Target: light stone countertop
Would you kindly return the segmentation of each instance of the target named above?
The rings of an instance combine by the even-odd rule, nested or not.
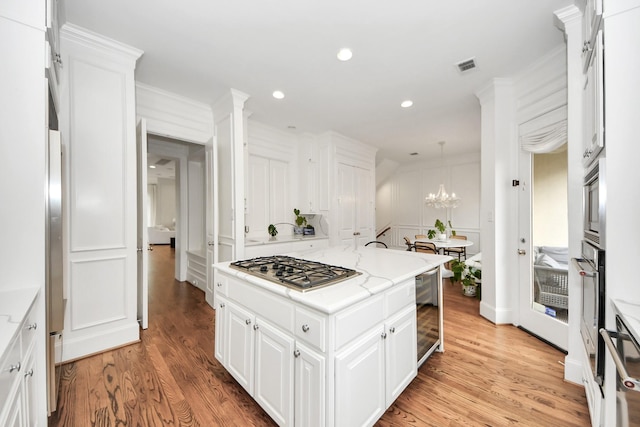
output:
[[[328,239],[328,236],[319,234],[313,235],[301,235],[291,234],[287,235],[279,234],[273,238],[268,237],[260,238],[249,238],[245,239],[245,246],[253,246],[269,244],[284,243],[312,240]]]
[[[616,309],[620,314],[625,324],[633,335],[636,340],[640,342],[640,302],[632,302],[619,299],[614,299],[613,303]]]
[[[229,262],[218,263],[213,266],[219,270],[244,281],[327,314],[332,314],[392,287],[444,263],[452,258],[448,256],[436,255],[370,247],[359,247],[355,250],[352,245],[317,249],[312,249],[285,254],[290,256],[354,269],[362,274],[330,286],[304,292],[297,291],[229,267]]]
[[[39,290],[38,288],[25,288],[12,290],[0,291],[0,359],[2,359],[11,341],[18,331],[19,326],[25,316],[31,307],[36,297]]]

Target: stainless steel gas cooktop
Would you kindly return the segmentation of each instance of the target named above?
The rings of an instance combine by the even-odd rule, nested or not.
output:
[[[266,257],[261,257],[232,262],[230,267],[290,288],[303,292],[316,289],[335,284],[361,274],[355,270],[287,256],[277,255]]]

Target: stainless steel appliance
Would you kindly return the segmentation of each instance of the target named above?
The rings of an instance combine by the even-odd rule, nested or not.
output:
[[[609,332],[604,329],[600,329],[600,333],[604,340],[615,364],[617,372],[616,391],[616,427],[631,427],[640,426],[640,347],[636,338],[632,335],[624,322],[620,317],[616,315],[616,332]],[[616,345],[612,341],[611,337],[616,338]]]
[[[317,289],[335,284],[361,274],[355,270],[292,257],[281,255],[260,257],[232,262],[230,267],[301,292]]]
[[[605,251],[595,246],[587,240],[582,240],[582,258],[573,258],[572,261],[582,278],[582,307],[580,331],[591,364],[591,368],[595,381],[600,385],[601,393],[604,379],[604,342],[598,331],[604,327],[605,315]]]
[[[443,329],[443,325],[442,316],[440,311],[441,305],[441,288],[440,265],[415,277],[416,297],[417,347],[417,355],[418,367],[442,344],[441,336]]]
[[[47,178],[46,189],[48,193],[46,201],[46,283],[45,287],[46,305],[46,316],[48,337],[47,348],[47,374],[48,408],[49,415],[56,410],[59,373],[56,369],[56,361],[61,359],[62,343],[62,333],[64,324],[63,271],[62,221],[62,150],[59,130],[50,130],[48,141],[49,147],[47,155]],[[57,122],[49,111],[49,123],[57,125]]]
[[[583,185],[583,212],[584,218],[583,222],[584,234],[584,239],[598,247],[604,249],[605,235],[605,209],[606,199],[605,158],[599,158],[586,172]]]

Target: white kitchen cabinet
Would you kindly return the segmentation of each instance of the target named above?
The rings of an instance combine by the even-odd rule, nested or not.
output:
[[[339,163],[337,167],[337,187],[338,221],[340,244],[353,244],[356,238],[360,246],[374,239],[374,224],[372,220],[374,207],[372,187],[373,183],[371,171],[360,167]]]
[[[246,224],[249,236],[259,236],[266,235],[268,225],[290,221],[293,214],[290,210],[289,199],[290,188],[289,177],[289,164],[286,162],[254,155],[249,155],[247,177]]]
[[[598,30],[593,41],[593,46],[590,52],[588,67],[584,75],[583,96],[583,115],[585,134],[583,141],[584,145],[583,154],[583,162],[585,166],[589,165],[597,156],[604,146],[604,109],[603,58],[603,37],[602,30]]]
[[[279,425],[314,426],[372,426],[417,374],[416,341],[415,280],[411,278],[385,291],[331,314],[325,313],[240,279],[218,269],[215,287],[216,301],[215,356],[231,374]]]
[[[60,52],[59,21],[59,0],[47,0],[46,5],[46,37],[47,41],[46,48],[46,73],[50,89],[56,110],[60,112],[59,105],[59,96],[60,70],[62,63]]]
[[[294,413],[293,395],[294,391],[294,360],[292,356],[294,352],[294,339],[260,318],[253,326],[255,333],[255,369],[254,398],[279,425],[293,425]]]
[[[295,359],[295,372],[294,376],[295,404],[294,417],[296,426],[315,427],[325,426],[325,384],[326,386],[325,377],[325,357],[321,354],[309,348],[300,342],[296,342],[296,349],[294,353]]]
[[[385,366],[386,378],[386,407],[390,406],[417,374],[417,368],[415,350],[417,343],[416,316],[416,306],[412,305],[399,313],[385,322],[386,340],[385,354],[386,358]]]
[[[239,306],[229,301],[224,311],[227,332],[224,343],[225,361],[224,365],[231,374],[240,384],[246,390],[253,396],[254,392],[254,347],[255,341],[252,327],[256,317],[253,314]]]
[[[37,335],[38,325],[35,321],[36,315],[35,292],[27,292],[21,295],[18,291],[0,296],[7,301],[13,301],[16,306],[25,306],[29,311],[13,310],[6,312],[0,309],[1,320],[5,322],[7,318],[19,319],[19,325],[14,327],[14,331],[5,348],[0,347],[0,420],[0,426],[32,427],[39,425],[38,419],[40,404],[37,394],[38,390],[36,385],[40,375],[36,368],[37,342]],[[15,325],[0,325],[6,330]]]
[[[300,209],[303,214],[318,214],[322,211],[328,210],[327,181],[328,158],[326,144],[322,144],[317,141],[305,141],[300,144],[300,150],[301,154],[299,159],[301,167],[300,174]]]
[[[354,345],[340,352],[335,358],[336,374],[335,426],[372,426],[385,410],[385,328],[381,325],[366,335]]]

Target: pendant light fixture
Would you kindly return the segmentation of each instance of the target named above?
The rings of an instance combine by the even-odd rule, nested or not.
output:
[[[454,193],[448,194],[445,189],[442,177],[441,175],[441,182],[437,194],[431,193],[425,198],[427,206],[438,208],[454,208],[458,206],[460,200]],[[443,152],[445,141],[441,141],[437,143],[440,145],[441,153],[441,164],[444,171],[444,156]]]

